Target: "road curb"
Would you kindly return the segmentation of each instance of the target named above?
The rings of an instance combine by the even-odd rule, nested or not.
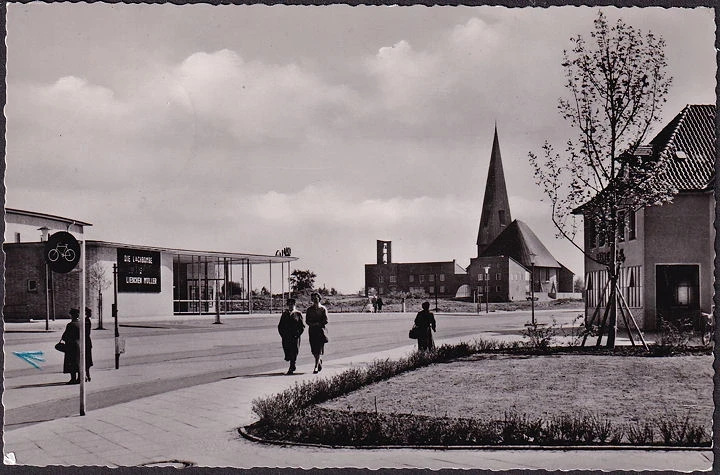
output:
[[[345,449],[368,450],[383,449],[436,450],[446,451],[451,450],[471,450],[486,451],[495,450],[510,451],[514,450],[573,451],[580,451],[584,450],[595,451],[609,450],[616,451],[627,451],[632,450],[666,452],[689,451],[695,452],[712,451],[713,447],[655,446],[603,445],[495,445],[450,445],[446,446],[430,445],[370,445],[364,446],[342,445],[334,445],[267,439],[250,434],[246,429],[249,426],[242,426],[238,428],[238,433],[247,440],[257,443],[280,446],[291,446],[332,449]]]

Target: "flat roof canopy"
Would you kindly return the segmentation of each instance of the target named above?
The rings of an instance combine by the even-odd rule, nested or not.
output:
[[[88,226],[92,226],[92,224],[87,222],[65,217],[31,211],[9,208],[5,208],[5,221],[8,223],[49,227],[49,229],[66,229],[73,232],[83,233],[83,227]]]
[[[134,245],[92,240],[88,240],[87,244],[92,245],[152,251],[157,251],[172,254],[178,258],[179,262],[184,262],[188,263],[192,262],[193,258],[202,257],[209,257],[215,259],[228,259],[231,261],[242,261],[251,264],[284,263],[298,260],[298,257],[253,254],[229,252],[191,250],[150,246]]]

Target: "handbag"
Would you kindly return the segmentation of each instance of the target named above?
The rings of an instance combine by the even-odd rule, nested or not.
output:
[[[64,342],[62,340],[55,345],[55,349],[61,352],[65,352],[66,351],[66,347]]]
[[[327,329],[324,327],[322,327],[322,332],[324,343],[328,343],[329,340],[328,335]]]
[[[409,338],[412,339],[418,339],[420,335],[420,329],[417,325],[413,325],[409,332]]]

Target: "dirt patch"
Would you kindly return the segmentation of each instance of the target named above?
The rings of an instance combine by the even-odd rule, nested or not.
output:
[[[543,417],[586,410],[607,417],[611,422],[620,424],[653,419],[674,413],[683,417],[687,414],[710,432],[713,407],[712,356],[680,356],[660,358],[621,356],[571,355],[546,356],[478,355],[455,362],[422,368],[367,387],[321,405],[325,408],[357,411],[412,414],[487,419],[502,419],[508,410],[535,417]]]

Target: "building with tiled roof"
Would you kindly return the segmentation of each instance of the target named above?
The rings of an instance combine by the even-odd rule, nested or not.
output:
[[[527,224],[519,220],[513,220],[476,258],[472,258],[468,271],[469,278],[473,283],[478,282],[481,288],[486,277],[496,282],[486,286],[490,301],[509,301],[525,299],[529,290],[528,281],[519,286],[518,281],[532,278],[534,290],[538,297],[556,297],[560,294],[567,294],[572,292],[574,274],[560,263],[556,259]],[[525,275],[525,279],[518,278],[516,274],[521,272]],[[486,274],[485,267],[491,267]],[[506,273],[508,278],[503,277]]]
[[[716,157],[715,136],[715,105],[688,105],[675,117],[646,145],[638,149],[634,154],[643,155],[643,159],[668,160],[662,179],[668,188],[677,191],[672,202],[623,212],[619,241],[619,252],[624,258],[619,284],[622,295],[642,329],[651,330],[658,329],[662,321],[674,322],[696,318],[701,311],[709,312],[712,304],[714,285],[713,271],[715,230],[713,225],[715,214],[715,202],[713,191],[715,177],[714,166]],[[595,226],[585,212],[585,250],[593,259],[585,257],[586,313],[591,314],[599,303],[604,303],[603,292],[608,279],[606,267],[592,259],[603,262],[609,260],[609,243],[603,233],[594,232]]]
[[[479,301],[503,302],[528,299],[532,293],[530,287],[531,281],[536,298],[573,297],[573,273],[556,260],[526,223],[517,220],[512,221],[496,126],[495,128],[477,240],[478,257],[472,258],[466,270],[454,261],[415,263],[393,263],[390,241],[377,241],[377,263],[365,265],[365,295],[392,293],[450,297],[473,297]]]
[[[487,181],[477,242],[478,246],[478,257],[472,258],[467,269],[468,287],[484,299],[486,294],[489,301],[500,302],[529,299],[531,284],[538,299],[572,294],[574,274],[558,262],[527,224],[518,220],[511,221],[511,215],[500,153],[498,136],[496,127],[493,143]]]

